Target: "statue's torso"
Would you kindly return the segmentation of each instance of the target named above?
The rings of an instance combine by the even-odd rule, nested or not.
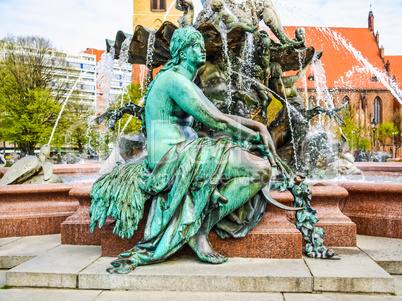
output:
[[[154,168],[168,150],[174,145],[185,140],[192,140],[197,138],[197,135],[192,128],[193,122],[193,117],[181,109],[169,95],[169,89],[172,89],[172,84],[175,80],[179,80],[178,74],[173,71],[167,71],[160,76],[153,86],[149,94],[146,105],[145,110],[147,137],[148,160],[150,168]],[[181,75],[180,80],[184,80]]]

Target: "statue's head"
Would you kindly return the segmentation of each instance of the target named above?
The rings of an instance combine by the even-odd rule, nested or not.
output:
[[[212,0],[210,6],[211,4],[211,9],[215,12],[217,12],[221,11],[224,5],[223,1],[221,0]]]
[[[42,146],[40,150],[40,153],[44,155],[46,157],[48,157],[50,154],[50,145],[48,144],[46,144]]]
[[[190,61],[190,63],[194,64],[198,67],[205,63],[206,56],[205,55],[205,46],[204,39],[201,33],[193,28],[192,26],[188,26],[177,29],[173,34],[170,45],[170,51],[172,58],[172,62],[176,65],[180,63],[181,61],[186,60]]]
[[[301,27],[299,28],[297,28],[295,32],[295,36],[298,41],[302,41],[305,40],[305,29]]]

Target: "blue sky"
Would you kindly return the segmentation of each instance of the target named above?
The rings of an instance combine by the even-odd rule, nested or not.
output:
[[[131,0],[0,0],[0,38],[5,36],[9,33],[16,35],[38,35],[43,36],[51,40],[56,48],[74,52],[78,52],[90,48],[105,49],[104,38],[113,38],[119,29],[132,33],[132,19],[133,1]],[[284,25],[316,26],[351,27],[367,27],[367,19],[371,3],[375,18],[375,29],[380,32],[380,43],[384,45],[386,55],[402,55],[402,39],[399,35],[402,31],[402,0],[307,0],[303,1],[297,0],[272,0]]]

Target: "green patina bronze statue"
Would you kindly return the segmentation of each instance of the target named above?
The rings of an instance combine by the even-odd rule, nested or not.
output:
[[[93,186],[91,196],[93,200],[91,210],[93,230],[99,220],[101,228],[108,214],[116,219],[115,232],[122,237],[131,237],[143,215],[144,203],[148,200],[153,200],[143,240],[132,249],[123,253],[111,264],[115,267],[108,269],[112,273],[128,273],[137,266],[162,261],[188,243],[200,259],[212,263],[222,263],[228,259],[214,251],[208,239],[208,234],[214,226],[221,237],[243,237],[259,222],[265,209],[266,200],[274,202],[266,191],[259,193],[269,182],[271,175],[271,168],[277,168],[276,155],[272,140],[265,125],[255,121],[222,113],[210,102],[193,82],[199,67],[205,63],[204,39],[201,34],[192,27],[184,27],[176,30],[173,35],[170,48],[172,58],[157,75],[148,88],[145,96],[144,125],[147,136],[148,158],[116,168],[113,172],[102,177]],[[194,118],[214,129],[228,134],[233,139],[225,138],[215,139],[198,137],[192,126]],[[232,213],[250,201],[249,208],[255,208],[254,213],[241,220]],[[268,155],[268,161],[246,150],[240,145],[255,145]]]
[[[335,254],[323,244],[323,230],[315,225],[318,220],[309,203],[312,191],[303,181],[304,177],[295,175],[276,153],[270,130],[286,163],[292,163],[292,157],[280,150],[292,143],[296,146],[288,148],[291,152],[298,153],[307,133],[310,119],[315,115],[325,113],[336,119],[335,111],[319,107],[307,111],[294,85],[303,76],[312,62],[315,51],[313,47],[305,47],[305,30],[298,29],[294,40],[287,37],[269,0],[247,1],[240,5],[231,0],[207,0],[204,8],[193,27],[193,6],[191,0],[176,0],[176,7],[184,12],[179,22],[182,27],[178,28],[166,21],[156,33],[137,25],[130,47],[130,62],[163,67],[146,89],[143,108],[129,102],[119,109],[108,111],[97,119],[98,124],[106,119],[110,128],[126,113],[142,120],[147,140],[147,156],[117,167],[110,173],[99,178],[92,187],[91,232],[97,225],[101,228],[109,215],[115,219],[114,233],[123,238],[132,238],[144,213],[144,203],[151,202],[143,239],[131,249],[120,254],[109,269],[109,273],[128,273],[137,266],[161,262],[188,243],[201,260],[216,264],[225,262],[227,258],[215,252],[209,242],[208,235],[212,229],[222,238],[242,238],[261,220],[268,202],[282,209],[296,211],[296,226],[302,232],[306,245],[307,256],[319,258],[332,258]],[[270,189],[291,192],[295,199],[294,207],[287,207],[273,200],[269,193]],[[273,97],[279,99],[284,106],[270,125],[257,122],[253,117],[266,123],[267,108]],[[148,50],[143,43],[155,36],[155,50],[152,64],[147,62]],[[264,21],[278,38],[280,43],[274,42],[264,30],[256,31],[259,20]],[[282,75],[285,70],[300,70],[296,75],[286,77]],[[291,123],[298,128],[291,137]],[[247,58],[246,42],[252,55]],[[201,138],[201,128],[207,136]],[[198,134],[193,121],[197,121]],[[232,102],[227,102],[230,93]]]

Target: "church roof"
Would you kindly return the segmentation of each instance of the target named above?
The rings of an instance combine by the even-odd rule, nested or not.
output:
[[[398,55],[400,56],[385,56],[385,62],[389,62],[390,65],[389,70],[389,71],[391,78],[395,77],[396,81],[398,84],[398,88],[401,89],[402,89],[402,55]]]

